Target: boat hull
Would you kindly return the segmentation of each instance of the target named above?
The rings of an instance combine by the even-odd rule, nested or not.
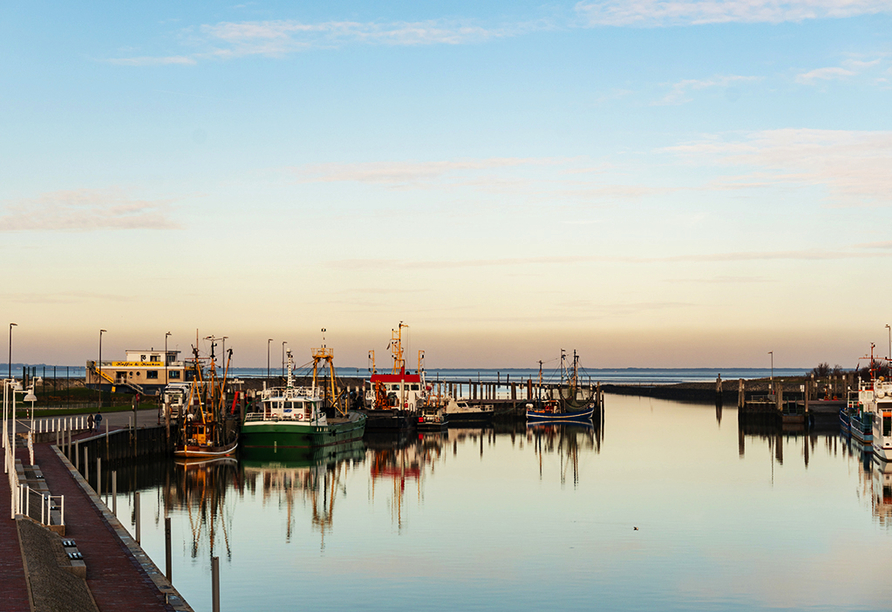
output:
[[[486,410],[484,411],[470,411],[448,412],[448,426],[479,425],[490,424],[493,420],[494,410]]]
[[[526,415],[528,422],[543,421],[557,422],[570,421],[580,421],[591,420],[594,410],[594,405],[578,411],[557,412],[528,409]]]
[[[300,422],[285,420],[247,421],[242,425],[241,438],[242,447],[248,449],[312,449],[347,444],[362,439],[365,430],[366,416],[359,413],[351,412],[346,419],[331,419],[326,425],[317,425],[310,422]]]
[[[174,454],[175,457],[186,459],[197,459],[227,457],[235,454],[238,444],[238,439],[226,445],[216,446],[187,445],[175,447]]]
[[[367,416],[366,426],[366,430],[408,430],[414,427],[414,420],[415,414],[405,410],[387,410],[366,409],[358,411]]]

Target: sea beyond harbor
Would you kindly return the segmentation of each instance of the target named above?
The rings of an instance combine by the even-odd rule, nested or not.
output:
[[[723,380],[756,379],[774,377],[793,377],[807,375],[811,368],[691,368],[579,368],[585,382],[640,385],[649,385],[715,381],[720,374]],[[429,368],[425,370],[427,381],[447,380],[483,382],[510,381],[518,382],[538,379],[539,370],[532,368],[479,369],[480,368]],[[54,377],[85,378],[85,367],[43,364],[15,364],[11,365],[13,377],[22,377],[23,367],[32,368],[31,373],[50,379]],[[267,378],[267,368],[231,367],[228,377]],[[370,374],[368,368],[346,367],[335,367],[338,377],[349,377],[366,378]],[[543,367],[543,381],[554,382],[560,380],[560,367],[549,367]],[[281,364],[276,364],[269,371],[269,377],[282,376]]]

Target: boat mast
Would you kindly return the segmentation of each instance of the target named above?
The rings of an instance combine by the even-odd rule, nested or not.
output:
[[[405,362],[403,356],[403,351],[401,341],[401,331],[404,327],[408,328],[408,325],[406,325],[401,321],[398,326],[398,330],[392,330],[392,337],[390,345],[393,359],[392,375],[401,374],[405,372]]]

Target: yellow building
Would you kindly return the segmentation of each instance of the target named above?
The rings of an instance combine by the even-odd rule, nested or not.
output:
[[[157,394],[169,383],[185,382],[192,374],[178,356],[181,351],[148,349],[150,350],[127,350],[125,361],[102,361],[101,365],[95,361],[86,361],[86,387],[94,389],[101,387],[105,391],[138,392],[144,394]]]

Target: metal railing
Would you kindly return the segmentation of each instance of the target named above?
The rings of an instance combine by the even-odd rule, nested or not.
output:
[[[64,495],[53,496],[33,490],[26,484],[20,484],[18,489],[17,514],[23,514],[40,523],[47,526],[55,524],[64,525]],[[59,510],[58,522],[54,522],[55,510]]]
[[[8,475],[11,499],[11,514],[10,518],[14,519],[17,512],[17,505],[19,486],[18,475],[15,466],[15,460],[10,440],[6,439],[4,444],[5,455],[4,464]]]

